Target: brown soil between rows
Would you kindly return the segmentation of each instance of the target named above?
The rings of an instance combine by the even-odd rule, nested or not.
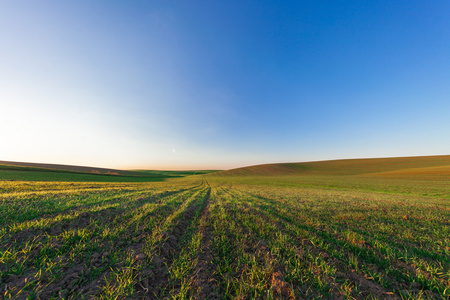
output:
[[[337,277],[347,279],[358,285],[362,294],[368,297],[369,296],[379,297],[385,299],[398,299],[398,296],[397,296],[385,289],[379,284],[373,281],[366,279],[364,275],[357,272],[336,258],[332,259],[327,252],[317,247],[308,240],[300,237],[292,237],[298,242],[294,245],[297,255],[300,259],[304,259],[304,248],[315,255],[320,256],[326,259],[328,264],[332,265],[339,270],[347,270],[347,272],[337,272]],[[268,222],[272,223],[282,232],[289,236],[292,236],[281,222],[270,220],[268,216],[263,213],[259,210],[253,209],[255,213]],[[333,289],[333,297],[337,299],[341,298],[338,287],[339,285],[334,278],[328,278],[328,282]],[[353,293],[352,297],[357,299],[361,297]],[[254,195],[251,195],[252,197],[265,199],[266,198]],[[296,288],[301,290],[301,287]],[[335,246],[340,248],[338,245]]]
[[[331,263],[341,271],[337,272],[338,277],[347,279],[357,285],[360,290],[360,294],[364,297],[377,297],[385,299],[400,299],[401,295],[403,296],[407,294],[414,297],[420,294],[424,294],[428,298],[439,298],[437,293],[427,290],[423,290],[423,286],[416,282],[408,283],[392,278],[391,283],[394,287],[390,290],[388,290],[362,273],[355,270],[338,259],[334,258]],[[407,271],[410,274],[414,276],[417,272],[423,275],[428,273],[422,270],[417,270],[408,266],[402,261],[397,260],[390,263],[399,270]],[[359,258],[358,259],[359,264],[366,264],[369,268],[378,273],[387,276],[385,271],[380,267],[376,265],[367,263]],[[371,245],[363,241],[357,245],[363,249],[371,249]],[[440,278],[436,278],[436,280],[444,285],[450,283]],[[316,232],[309,230],[309,232],[314,234],[316,237],[321,238],[321,235]],[[319,249],[318,255],[324,255],[328,256],[328,254]],[[338,250],[342,247],[330,241]],[[280,231],[284,227],[281,223],[277,222],[277,226],[281,226]],[[349,228],[342,226],[338,229],[345,230]],[[255,197],[266,199],[258,195],[252,195]],[[299,244],[300,244],[306,240],[298,240]],[[361,234],[365,237],[369,237],[367,234]],[[316,248],[312,243],[310,247],[311,250],[311,247]],[[424,276],[430,279],[430,276]]]
[[[202,236],[200,249],[198,249],[197,258],[197,264],[195,268],[194,274],[191,279],[193,282],[193,295],[194,299],[209,299],[213,300],[222,298],[216,276],[214,276],[216,268],[213,262],[218,259],[212,249],[212,243],[211,239],[213,230],[209,224],[210,220],[210,203],[211,199],[209,196],[206,201],[204,210],[200,222],[199,230]]]
[[[240,225],[245,234],[252,238],[250,238],[244,241],[243,248],[245,252],[251,255],[254,255],[261,266],[265,266],[266,270],[265,271],[266,275],[264,279],[267,290],[271,290],[274,299],[292,300],[296,299],[293,286],[285,281],[286,271],[283,266],[279,263],[277,258],[272,254],[269,247],[266,242],[258,237],[257,235],[244,225],[231,207],[228,212],[232,217],[233,220],[237,221]],[[233,193],[228,190],[223,191],[230,197],[236,197]],[[246,203],[240,203],[240,205],[247,209],[251,207]],[[243,277],[242,280],[246,280]]]
[[[139,276],[138,281],[135,287],[137,291],[137,297],[145,299],[166,299],[170,298],[168,291],[175,294],[178,288],[178,283],[171,282],[168,270],[172,264],[176,255],[180,250],[180,239],[184,234],[186,229],[192,221],[196,213],[197,208],[196,207],[197,201],[193,201],[189,207],[183,212],[183,215],[171,232],[161,232],[159,238],[160,242],[156,248],[156,252],[151,258],[151,268],[145,266]],[[201,208],[201,214],[205,209],[205,204]],[[207,196],[209,199],[210,187],[207,192]]]
[[[90,274],[103,265],[106,266],[109,264],[111,251],[127,247],[128,242],[128,238],[132,236],[133,227],[130,227],[123,235],[123,239],[119,238],[111,245],[106,245],[97,244],[101,248],[105,248],[101,254],[94,252],[91,257],[87,258],[81,252],[74,260],[69,262],[67,256],[71,252],[59,256],[55,258],[55,262],[61,264],[61,270],[62,278],[57,281],[47,279],[49,274],[43,273],[37,274],[35,270],[21,276],[9,275],[1,286],[3,291],[9,290],[13,296],[24,287],[32,280],[39,277],[40,286],[38,296],[41,299],[46,299],[55,295],[69,299],[76,299],[76,295],[91,296],[95,295],[105,281],[105,277],[111,272],[106,271],[91,282],[83,282],[79,278],[80,274]],[[80,218],[71,220],[63,226],[50,229],[55,231],[80,229],[89,226],[91,219],[98,221],[100,217],[102,223],[108,222],[128,212],[128,210],[122,210],[118,216],[116,209],[109,209],[98,212],[82,214]],[[136,237],[136,243],[128,247],[129,253],[140,253],[147,233],[142,232],[140,236]],[[40,254],[40,250],[45,245],[40,245],[28,254],[28,259],[31,260]],[[152,200],[147,198],[138,198],[133,202],[139,204],[131,209],[136,209]],[[57,250],[61,248],[61,243],[57,240],[59,239],[56,235],[55,238],[51,243],[52,247]],[[28,293],[24,293],[24,297],[28,297]],[[37,237],[32,233],[27,233],[32,236]],[[16,295],[20,298],[23,295]]]
[[[96,221],[100,219],[101,223],[110,222],[114,219],[125,213],[130,209],[136,209],[148,203],[161,203],[164,198],[187,191],[184,189],[173,192],[164,192],[145,197],[140,197],[132,201],[127,202],[127,200],[122,197],[118,197],[117,199],[112,199],[103,203],[108,205],[110,204],[123,202],[127,206],[123,208],[110,207],[92,212],[89,211],[83,212],[75,218],[56,222],[52,222],[42,229],[25,229],[9,236],[3,238],[6,242],[1,246],[7,248],[15,245],[18,243],[25,243],[28,241],[34,240],[42,234],[47,234],[53,237],[60,235],[63,231],[67,231],[84,228],[90,225],[92,220]],[[87,206],[83,206],[82,208],[88,208],[91,206],[97,205],[100,203],[95,203]],[[74,214],[77,210],[70,212],[70,215]],[[37,220],[44,218],[43,216],[36,219]]]

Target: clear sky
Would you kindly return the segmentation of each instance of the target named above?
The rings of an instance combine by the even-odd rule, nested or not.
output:
[[[179,0],[111,1],[4,0],[0,4],[0,160],[72,164],[119,168],[177,169],[224,169],[254,164],[348,158],[450,154],[450,1],[392,1],[330,0],[292,1],[238,0],[216,1]]]

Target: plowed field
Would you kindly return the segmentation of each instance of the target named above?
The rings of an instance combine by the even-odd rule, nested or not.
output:
[[[0,293],[4,299],[286,299],[332,298],[337,299],[443,299],[450,296],[450,204],[448,199],[391,192],[383,193],[365,189],[353,190],[300,186],[276,186],[238,182],[231,178],[194,177],[159,183],[65,183],[0,181]]]

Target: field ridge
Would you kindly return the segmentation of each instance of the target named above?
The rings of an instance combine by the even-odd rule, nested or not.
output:
[[[352,159],[347,159],[323,161],[292,163],[282,163],[266,164],[244,167],[213,173],[208,176],[270,176],[293,175],[366,175],[385,172],[397,172],[407,174],[413,173],[414,169],[422,169],[421,175],[432,174],[440,170],[446,170],[444,175],[448,175],[448,169],[450,166],[450,155],[441,155],[439,156],[398,157],[386,158]]]

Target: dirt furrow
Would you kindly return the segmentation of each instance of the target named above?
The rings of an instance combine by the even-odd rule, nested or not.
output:
[[[339,281],[343,281],[342,279],[352,282],[356,285],[359,286],[360,294],[368,296],[371,295],[384,298],[385,299],[396,299],[399,297],[382,287],[381,285],[367,278],[367,276],[348,265],[340,259],[331,257],[329,253],[316,245],[309,240],[297,235],[290,230],[283,224],[283,220],[279,218],[278,214],[271,211],[267,212],[263,206],[256,205],[255,213],[268,222],[272,222],[277,227],[279,231],[284,233],[292,238],[297,242],[292,246],[296,248],[295,252],[303,259],[305,256],[305,250],[313,254],[314,256],[321,257],[326,260],[329,265],[334,267],[337,269],[336,276]],[[336,288],[341,285],[339,283],[329,281],[334,290],[335,295],[339,293],[339,289]],[[263,197],[255,195],[249,195],[257,199],[268,200]],[[319,238],[324,238],[315,232],[310,232]],[[273,218],[276,220],[270,220],[269,215]],[[356,294],[351,296],[359,298]],[[340,248],[337,244],[336,247]]]
[[[193,282],[193,294],[195,299],[221,299],[221,295],[215,274],[216,268],[214,261],[217,261],[217,257],[212,248],[212,238],[213,230],[210,222],[210,210],[211,194],[205,202],[202,216],[200,220],[199,232],[201,233],[201,244],[197,254],[197,264],[194,270],[194,275],[190,278]]]
[[[160,299],[169,297],[168,291],[176,290],[176,283],[172,282],[168,271],[180,249],[181,240],[185,234],[186,230],[193,221],[196,212],[199,208],[202,213],[206,206],[198,207],[199,201],[209,197],[210,188],[208,187],[198,194],[193,195],[194,199],[189,204],[182,213],[182,216],[172,224],[164,231],[160,232],[152,238],[157,242],[152,242],[151,247],[145,246],[144,251],[151,255],[150,264],[148,268],[144,268],[142,272],[139,276],[139,280],[135,286],[138,296],[148,299]]]
[[[76,250],[78,245],[74,244],[69,252],[69,256],[75,256],[71,258],[66,255],[55,257],[55,264],[59,266],[59,273],[62,277],[58,282],[51,278],[46,279],[50,274],[32,272],[19,276],[12,275],[7,278],[5,283],[5,287],[12,295],[27,285],[30,280],[39,278],[39,282],[48,282],[48,285],[35,288],[39,290],[39,294],[50,296],[55,294],[56,290],[66,290],[64,295],[70,297],[74,297],[78,294],[84,294],[87,290],[75,283],[91,284],[97,286],[101,286],[100,282],[104,282],[105,273],[99,277],[98,271],[105,272],[109,265],[114,266],[111,260],[114,253],[114,249],[122,249],[118,252],[122,252],[124,248],[131,253],[137,250],[132,247],[127,248],[130,241],[137,241],[142,249],[142,244],[149,233],[142,231],[146,228],[139,228],[140,236],[136,236],[136,228],[130,224],[125,231],[120,234],[123,238],[116,238],[111,241],[96,237],[96,244],[95,248],[99,249],[90,254],[83,250]],[[145,205],[147,201],[156,201],[156,199],[138,198],[132,202],[132,207],[128,207],[120,211],[114,209],[93,214],[88,214],[89,217],[83,216],[72,221],[67,225],[73,225],[67,230],[74,231],[89,227],[92,221],[96,224],[91,230],[104,230],[104,225],[109,224],[109,229],[114,224],[118,226],[123,226],[123,216],[129,215],[131,210],[139,211],[139,207]],[[43,246],[48,255],[57,256],[61,248],[67,248],[60,236],[55,236],[52,240],[46,241],[45,245],[40,243],[32,252],[27,254],[26,260],[32,264],[35,257],[41,255]],[[148,211],[153,216],[156,214],[165,215],[171,208],[170,201]],[[95,278],[91,283],[87,282],[82,278],[87,276]],[[165,198],[174,195],[165,193]],[[159,218],[149,217],[153,221]],[[89,291],[96,290],[91,287]],[[51,247],[48,250],[49,242]]]
[[[139,191],[125,192],[122,194],[110,196],[108,200],[103,198],[89,203],[84,204],[80,204],[76,206],[68,207],[59,211],[55,213],[47,213],[43,214],[36,218],[24,221],[25,222],[33,222],[39,221],[45,219],[51,219],[57,216],[62,216],[67,213],[71,215],[78,211],[83,210],[87,210],[92,207],[99,205],[113,204],[123,202],[129,201],[129,197],[131,197],[135,195],[144,194],[144,196],[140,196],[134,201],[149,202],[157,201],[162,198],[178,194],[188,190],[184,188],[173,191],[165,191],[156,193],[152,193],[151,192],[149,196],[149,191]],[[93,196],[97,196],[100,194],[87,194],[85,196],[85,200]],[[62,200],[58,198],[58,202]],[[55,198],[59,195],[56,195],[55,197]]]
[[[139,208],[148,203],[161,203],[166,198],[176,194],[184,192],[186,190],[178,190],[180,191],[170,193],[164,192],[145,197],[140,197],[131,201],[121,196],[114,199],[114,201],[106,201],[100,204],[108,208],[103,209],[99,209],[94,212],[87,210],[76,216],[77,210],[73,211],[66,215],[57,215],[61,221],[51,221],[43,227],[36,229],[35,228],[25,229],[10,235],[7,233],[2,239],[2,243],[1,247],[5,248],[17,246],[18,243],[22,244],[26,244],[28,241],[35,240],[36,236],[41,236],[44,234],[53,237],[60,235],[64,231],[81,229],[87,227],[92,221],[96,221],[96,223],[107,223],[120,216],[130,210]],[[112,204],[119,204],[124,203],[124,206],[111,207]],[[93,204],[82,208],[86,209],[96,204]]]

